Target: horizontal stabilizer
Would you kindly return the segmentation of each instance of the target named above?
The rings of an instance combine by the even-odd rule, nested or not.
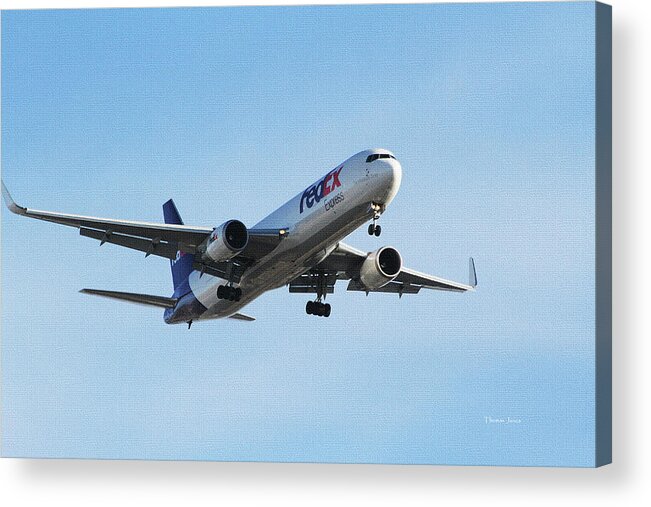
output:
[[[237,313],[228,317],[228,318],[236,320],[246,321],[249,322],[257,320],[255,318],[245,314]]]
[[[91,289],[81,289],[81,293],[105,297],[143,305],[160,307],[161,308],[174,308],[177,302],[177,299],[173,298],[141,294],[124,292],[101,290]]]

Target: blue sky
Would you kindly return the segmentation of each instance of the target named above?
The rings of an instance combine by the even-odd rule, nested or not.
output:
[[[172,290],[168,262],[79,237],[75,230],[2,213],[2,455],[11,456],[542,465],[590,466],[594,459],[594,4],[588,3],[367,6],[2,12],[2,176],[17,201],[35,208],[119,218],[162,221],[161,203],[173,196],[186,224],[211,226],[236,217],[250,226],[347,157],[370,146],[390,148],[404,165],[402,189],[382,219],[383,233],[379,240],[359,230],[346,241],[369,251],[387,243],[398,247],[409,267],[465,282],[468,255],[476,257],[480,288],[470,295],[424,292],[416,297],[346,293],[344,283],[328,301],[334,306],[331,319],[317,319],[304,314],[305,297],[278,289],[246,307],[257,323],[215,321],[192,326],[166,326],[159,311],[83,296],[76,291],[88,287],[169,295]],[[520,419],[518,424],[486,423],[486,417]]]

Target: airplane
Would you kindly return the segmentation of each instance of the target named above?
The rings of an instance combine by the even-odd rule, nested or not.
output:
[[[337,280],[348,281],[347,291],[394,293],[400,295],[418,293],[423,289],[459,292],[473,291],[477,284],[474,260],[469,258],[469,283],[463,284],[405,268],[399,251],[391,246],[384,246],[372,252],[364,252],[347,245],[342,240],[369,220],[368,235],[379,237],[382,227],[376,223],[397,194],[402,180],[402,166],[391,151],[382,149],[360,151],[337,166],[253,227],[248,229],[240,220],[229,219],[217,227],[198,227],[185,225],[172,199],[163,204],[164,224],[110,219],[35,210],[16,204],[2,181],[2,192],[7,207],[15,214],[78,228],[82,236],[132,249],[170,260],[174,290],[171,297],[84,288],[80,292],[164,309],[164,321],[168,324],[186,323],[189,329],[195,321],[224,318],[251,321],[256,319],[239,311],[267,291],[288,286],[290,293],[314,294],[314,299],[306,302],[307,315],[326,317],[331,316],[331,305],[325,302],[326,296],[333,293]]]

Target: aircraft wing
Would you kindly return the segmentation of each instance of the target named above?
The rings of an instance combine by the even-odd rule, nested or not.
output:
[[[332,287],[326,287],[333,289],[335,280],[350,280],[347,290],[352,291],[377,292],[383,292],[403,294],[416,294],[422,289],[426,289],[458,292],[473,291],[477,283],[476,273],[473,259],[469,258],[469,284],[464,284],[423,273],[404,267],[393,281],[377,289],[369,291],[359,282],[359,270],[367,255],[368,254],[343,243],[339,243],[331,255],[318,265],[317,269],[330,274],[330,278]],[[290,284],[290,291],[297,292],[308,292],[310,274],[306,273]],[[295,290],[291,290],[293,283]]]
[[[81,230],[81,234],[95,237],[91,234],[84,234],[84,229],[101,232],[107,241],[112,234],[124,235],[181,244],[185,247],[184,251],[193,252],[200,243],[212,232],[212,228],[206,227],[194,227],[182,225],[162,224],[102,218],[30,209],[19,205],[13,199],[2,181],[2,193],[9,210],[15,214],[77,228]]]
[[[210,227],[201,227],[110,219],[30,209],[19,205],[14,201],[3,182],[2,183],[2,193],[9,211],[19,215],[78,228],[82,236],[89,237],[100,241],[100,244],[110,243],[140,251],[147,255],[154,255],[174,260],[179,250],[189,253],[196,253],[197,249],[214,230]],[[237,258],[245,265],[249,265],[273,250],[287,233],[286,229],[274,230],[261,230],[249,229],[249,243],[246,248]],[[211,262],[204,265],[197,261],[195,268],[216,276],[223,276],[228,271],[224,263]],[[235,276],[236,282],[242,272],[236,272]]]

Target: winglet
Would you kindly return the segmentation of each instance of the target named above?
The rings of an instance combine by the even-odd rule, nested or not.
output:
[[[471,256],[469,259],[469,285],[473,287],[473,288],[477,286],[477,278],[474,260]]]
[[[2,195],[9,210],[13,213],[21,215],[25,214],[26,209],[16,204],[8,190],[5,185],[2,179]]]

